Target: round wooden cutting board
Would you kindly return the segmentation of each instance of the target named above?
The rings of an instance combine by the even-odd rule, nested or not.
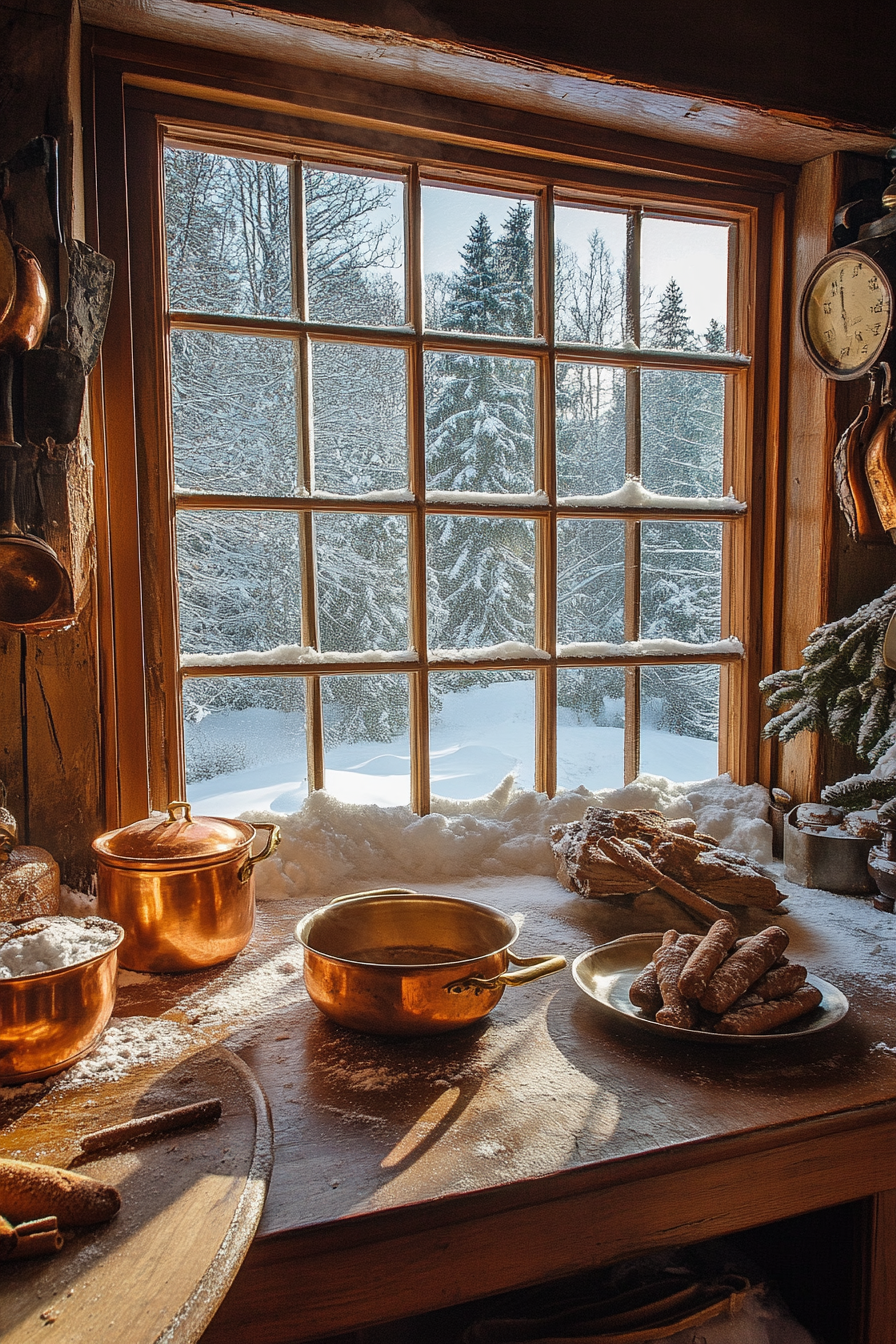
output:
[[[143,1024],[151,1047],[116,1059],[105,1082],[102,1069],[87,1061],[44,1085],[0,1090],[0,1155],[68,1167],[119,1188],[122,1211],[107,1225],[64,1231],[65,1247],[55,1256],[0,1263],[0,1315],[4,1344],[99,1344],[190,1344],[199,1338],[227,1291],[250,1244],[261,1215],[273,1160],[272,1135],[267,1103],[251,1071],[234,1054],[181,1024],[133,1017],[109,1024],[132,1040]],[[79,1136],[104,1127],[211,1097],[221,1098],[224,1113],[216,1123],[157,1136],[87,1160],[79,1157]]]

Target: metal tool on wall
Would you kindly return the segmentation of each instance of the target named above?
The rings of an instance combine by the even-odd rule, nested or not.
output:
[[[23,532],[16,519],[15,487],[20,445],[14,426],[21,424],[21,440],[42,450],[72,443],[78,436],[87,377],[98,357],[111,296],[113,264],[81,242],[66,242],[60,219],[58,145],[52,137],[42,136],[29,143],[0,168],[4,206],[12,175],[38,168],[43,174],[57,242],[68,258],[68,291],[66,305],[51,318],[49,290],[36,257],[10,236],[6,208],[0,218],[0,312],[6,311],[0,323],[0,446],[3,494],[0,498],[0,624],[23,631],[46,631],[69,623],[75,614],[71,580],[52,548],[35,535]],[[12,273],[8,263],[10,254],[15,262]]]

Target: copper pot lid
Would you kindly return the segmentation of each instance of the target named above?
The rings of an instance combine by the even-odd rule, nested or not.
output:
[[[255,832],[251,825],[235,820],[211,817],[193,817],[189,803],[177,800],[168,804],[167,817],[154,816],[102,835],[93,842],[93,848],[98,855],[114,860],[125,860],[142,863],[191,863],[233,857],[251,841]]]

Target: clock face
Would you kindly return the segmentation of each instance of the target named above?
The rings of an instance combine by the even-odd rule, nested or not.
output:
[[[842,379],[858,377],[875,363],[887,341],[891,329],[893,300],[892,288],[886,274],[873,260],[859,252],[844,250],[825,259],[810,279],[804,292],[802,308],[802,328],[807,347],[815,362],[831,377]]]

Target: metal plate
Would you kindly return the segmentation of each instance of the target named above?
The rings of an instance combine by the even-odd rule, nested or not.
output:
[[[845,1016],[850,1006],[841,990],[811,974],[807,974],[807,981],[822,992],[824,998],[817,1008],[803,1017],[764,1034],[732,1035],[673,1027],[656,1022],[631,1003],[627,995],[632,982],[645,966],[662,941],[663,933],[646,933],[626,936],[583,953],[572,963],[572,973],[578,987],[605,1012],[618,1018],[624,1018],[638,1026],[653,1033],[715,1045],[772,1045],[798,1039],[833,1026]]]

